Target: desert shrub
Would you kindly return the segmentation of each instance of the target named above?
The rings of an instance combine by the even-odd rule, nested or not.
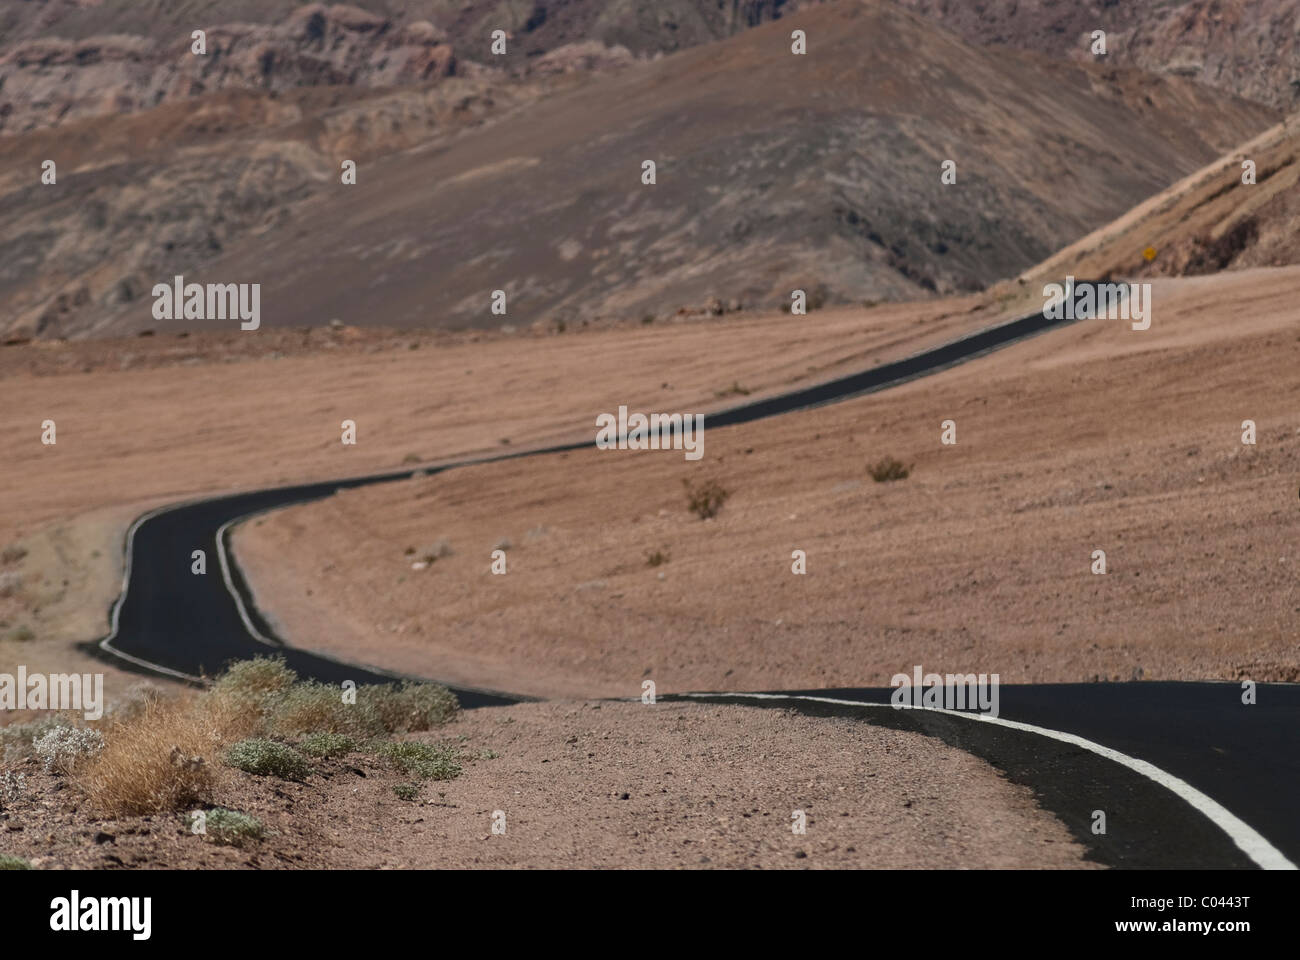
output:
[[[647,565],[651,567],[657,567],[668,562],[670,558],[668,552],[661,550],[656,550],[647,554]]]
[[[361,710],[365,733],[386,733],[424,731],[448,722],[460,708],[456,697],[446,687],[439,684],[404,681],[396,684],[364,687],[358,691],[358,706]]]
[[[30,722],[15,724],[0,728],[0,755],[6,763],[15,763],[33,756],[33,742],[55,728],[71,726],[68,720],[54,713]]]
[[[239,846],[248,841],[261,839],[265,833],[263,825],[258,819],[246,814],[222,808],[215,808],[206,812],[204,838],[210,842],[224,845]]]
[[[417,784],[403,782],[393,785],[393,793],[400,799],[406,801],[411,801],[415,800],[419,792],[419,788]]]
[[[343,702],[341,688],[312,681],[297,682],[268,705],[271,711],[266,724],[268,730],[275,735],[289,737],[311,732],[337,733],[350,729],[359,719],[356,707]]]
[[[25,775],[7,771],[0,778],[0,811],[18,801],[25,789],[26,779]]]
[[[188,808],[211,792],[214,779],[211,762],[238,718],[228,711],[228,705],[203,698],[191,698],[181,702],[152,700],[145,703],[137,714],[110,727],[103,748],[81,777],[93,805],[112,816],[132,816]]]
[[[103,750],[104,737],[98,730],[67,726],[59,726],[51,729],[32,742],[33,751],[46,773],[72,774],[78,766],[95,757]]]
[[[5,633],[5,639],[12,642],[23,643],[27,643],[35,640],[35,634],[29,626],[25,625],[21,625]]]
[[[873,466],[869,467],[869,472],[875,482],[888,482],[908,478],[913,465],[909,467],[893,457],[884,457]]]
[[[310,775],[311,769],[305,758],[297,751],[287,745],[263,738],[251,738],[234,743],[226,753],[225,762],[229,765],[248,773],[261,776],[274,776],[281,779],[300,781]]]
[[[16,563],[26,557],[28,552],[26,548],[15,543],[5,547],[0,553],[0,564],[7,565]]]
[[[142,715],[149,705],[159,703],[163,696],[163,691],[158,687],[148,682],[142,682],[134,685],[128,689],[116,705],[111,708],[110,713],[111,719],[119,723],[128,721]]]
[[[298,680],[279,658],[260,658],[235,664],[215,684],[207,696],[228,713],[235,711],[240,718],[234,729],[238,736],[267,736],[287,739],[311,733],[348,734],[358,738],[386,733],[426,730],[449,720],[459,708],[455,696],[443,685],[408,681],[383,685],[366,685],[357,690],[356,703],[344,703],[340,687],[315,681]]]
[[[337,733],[328,732],[313,734],[305,738],[299,746],[300,750],[309,756],[317,758],[330,758],[344,755],[358,749],[358,742],[352,737]]]
[[[449,780],[459,776],[461,769],[456,759],[456,752],[448,747],[415,742],[387,742],[379,745],[375,753],[389,761],[398,771],[424,779]]]
[[[215,696],[228,698],[254,709],[263,710],[266,705],[285,693],[298,679],[296,673],[288,667],[282,657],[257,657],[253,659],[232,663],[213,685],[212,692]]]
[[[693,486],[689,480],[682,480],[686,488],[688,503],[688,509],[702,519],[708,519],[714,517],[731,494],[716,480],[706,480],[698,486]]]
[[[31,866],[27,861],[19,857],[4,854],[0,854],[0,871],[9,870],[30,870]]]

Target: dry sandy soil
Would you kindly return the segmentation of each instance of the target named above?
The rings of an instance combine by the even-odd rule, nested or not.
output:
[[[712,410],[743,400],[736,387],[754,396],[894,358],[998,320],[1003,311],[978,297],[926,304],[817,312],[796,320],[782,314],[685,315],[666,325],[630,324],[558,334],[469,334],[324,328],[62,343],[40,342],[0,348],[0,406],[10,427],[0,435],[0,671],[22,662],[32,670],[105,670],[73,645],[103,636],[109,606],[121,588],[121,545],[131,520],[156,506],[196,495],[390,470],[406,462],[509,451],[548,440],[589,438],[595,411],[617,395],[636,405]],[[108,668],[105,691],[116,700],[137,678]],[[338,438],[343,418],[358,422],[359,444],[344,448]],[[55,419],[58,443],[43,447],[40,424]]]
[[[0,852],[26,858],[37,868],[477,868],[792,868],[845,867],[1044,868],[1093,866],[1062,824],[1036,807],[1028,789],[1011,785],[986,764],[932,739],[852,721],[810,718],[782,711],[705,705],[556,702],[477,710],[463,715],[438,736],[460,744],[463,772],[456,780],[426,783],[415,801],[400,801],[391,789],[402,777],[362,754],[316,763],[316,773],[301,785],[224,770],[213,804],[256,815],[274,834],[241,848],[213,845],[190,833],[182,814],[100,820],[74,786],[27,763],[28,793],[0,816]],[[791,816],[796,809],[807,814],[807,834],[793,834]],[[495,810],[505,812],[505,834],[490,832]]]
[[[384,471],[403,464],[474,453],[497,453],[554,440],[588,438],[595,413],[617,394],[627,403],[708,411],[744,400],[737,387],[754,396],[896,358],[989,324],[1005,314],[978,297],[930,303],[882,306],[872,310],[828,309],[800,319],[774,313],[680,318],[680,322],[565,334],[461,335],[363,330],[265,331],[265,337],[242,334],[17,345],[0,349],[0,401],[13,428],[0,433],[0,472],[7,494],[0,506],[0,538],[5,544],[56,518],[140,498],[161,502],[190,495]],[[343,418],[358,422],[358,445],[344,448],[339,439]],[[57,445],[41,445],[41,422],[56,420]]]
[[[917,663],[938,671],[998,673],[1004,682],[1209,678],[1300,679],[1295,640],[1300,440],[1294,299],[1300,267],[1155,282],[1152,328],[1139,333],[1122,320],[1085,322],[891,391],[766,422],[706,433],[705,459],[691,464],[678,452],[591,451],[482,466],[356,491],[259,519],[237,531],[236,548],[263,606],[293,643],[444,680],[549,696],[635,695],[647,676],[663,691],[881,685]],[[716,519],[702,522],[687,511],[682,482],[718,479],[732,494]],[[874,484],[866,468],[886,454],[916,466],[906,481]],[[417,571],[410,554],[445,536],[455,553]],[[511,541],[506,576],[489,573],[489,554],[502,537]],[[956,421],[957,445],[940,445],[940,424]],[[807,576],[791,574],[793,550],[807,551]],[[1242,421],[1258,424],[1258,446],[1242,445]],[[615,390],[595,410],[615,410],[628,394]],[[1097,549],[1106,551],[1108,573],[1090,572]],[[682,409],[665,397],[646,412]],[[657,568],[647,562],[654,550],[670,558]]]

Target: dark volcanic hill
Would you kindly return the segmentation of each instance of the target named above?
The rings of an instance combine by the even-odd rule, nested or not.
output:
[[[97,141],[121,136],[120,122],[99,129],[76,123],[8,143],[32,166],[77,144],[84,165],[57,187],[39,187],[10,174],[0,200],[10,258],[0,258],[0,302],[19,305],[5,314],[8,328],[50,335],[204,325],[201,321],[156,322],[147,291],[179,272],[195,282],[262,283],[263,322],[282,326],[343,322],[446,326],[554,324],[665,313],[712,299],[768,307],[787,302],[795,287],[828,301],[897,299],[970,290],[1022,270],[1272,124],[1277,113],[1181,78],[977,47],[890,3],[844,0],[609,75],[578,79],[540,100],[513,87],[450,90],[469,81],[452,76],[433,89],[317,109],[299,98],[248,93],[219,111],[200,105],[170,114],[165,150],[140,150],[150,132],[137,128],[114,165],[102,165]],[[338,184],[338,160],[362,157],[357,186]],[[464,103],[493,121],[474,130],[459,121]],[[807,30],[809,54],[791,55],[790,30]],[[488,311],[496,288],[509,297],[506,318]],[[645,160],[657,163],[657,184],[640,182]],[[956,162],[957,183],[941,184],[940,167]],[[164,108],[132,118],[147,127]],[[375,137],[392,139],[392,150],[374,150]],[[135,238],[124,258],[121,237]]]

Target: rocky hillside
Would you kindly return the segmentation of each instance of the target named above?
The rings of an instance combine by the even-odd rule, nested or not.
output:
[[[1035,56],[977,49],[890,3],[846,2],[813,7],[784,20],[592,80],[573,79],[538,99],[536,82],[499,84],[456,76],[416,91],[349,95],[354,102],[315,104],[336,88],[292,91],[294,96],[230,92],[120,118],[86,121],[9,140],[8,191],[1,200],[7,225],[0,294],[11,306],[9,330],[51,336],[156,328],[147,291],[176,272],[202,282],[261,283],[264,324],[300,326],[330,321],[457,327],[537,323],[557,327],[612,317],[657,316],[700,303],[774,307],[802,287],[816,303],[909,298],[979,289],[992,278],[1012,276],[1275,122],[1275,113],[1185,80]],[[39,157],[59,154],[69,172],[56,187],[32,186]],[[352,149],[362,158],[357,186],[341,186],[336,165]],[[789,30],[807,30],[810,54],[792,56]],[[507,315],[489,312],[491,291],[507,292]],[[641,183],[645,160],[658,164],[655,185]],[[941,183],[941,164],[956,163],[956,184]]]
[[[1098,277],[1130,277],[1194,276],[1229,270],[1300,263],[1300,114],[1296,114],[1141,204],[1123,216],[1084,237],[1024,274],[1023,283],[1030,291],[1068,275]],[[1253,183],[1245,182],[1247,171],[1242,165],[1253,163]]]
[[[1109,0],[988,0],[898,0],[902,4],[934,20],[978,45],[996,44],[1079,60],[1093,60],[1090,50],[1092,31],[1103,30],[1107,33],[1107,62],[1190,78],[1286,110],[1300,109],[1300,0],[1168,0],[1120,3]]]
[[[315,4],[293,10],[282,23],[271,25],[237,23],[205,27],[206,54],[194,55],[188,32],[163,40],[125,33],[74,40],[54,37],[35,38],[10,45],[0,55],[0,81],[6,104],[0,114],[0,132],[16,133],[87,117],[120,114],[229,89],[281,91],[303,87],[377,88],[427,83],[453,74],[456,61],[445,32],[425,21],[399,26],[381,16],[353,8]]]
[[[486,68],[520,76],[615,68],[635,60],[715,40],[780,16],[796,5],[790,0],[675,0],[649,5],[633,0],[609,3],[590,0],[504,4],[482,0],[456,5],[442,0],[362,0],[363,6],[300,4],[287,0],[182,0],[146,3],[139,0],[0,0],[0,134],[21,132],[82,117],[124,113],[232,88],[280,91],[307,86],[345,86],[371,89],[429,83],[455,73],[474,76]],[[505,56],[490,51],[493,30],[504,30],[508,38]],[[196,57],[191,51],[193,30],[203,29],[208,53]]]

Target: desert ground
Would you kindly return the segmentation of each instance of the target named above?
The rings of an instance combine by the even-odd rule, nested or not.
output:
[[[44,672],[103,671],[110,705],[132,698],[142,678],[89,658],[75,646],[103,634],[107,608],[121,587],[121,545],[128,524],[148,508],[199,494],[324,477],[590,436],[592,412],[616,392],[636,403],[708,410],[914,352],[1006,317],[1008,308],[984,297],[927,304],[827,310],[797,319],[784,314],[682,315],[665,331],[638,322],[566,335],[457,335],[333,329],[283,333],[270,343],[210,335],[9,346],[0,351],[0,389],[19,422],[55,417],[60,433],[53,449],[10,432],[5,460],[30,480],[6,496],[0,664]],[[35,867],[440,866],[867,866],[901,858],[905,843],[925,840],[975,866],[1077,866],[1082,851],[1059,823],[987,764],[918,735],[751,709],[664,704],[659,714],[639,714],[635,705],[569,702],[464,714],[454,730],[500,755],[498,760],[474,762],[437,797],[412,805],[391,796],[396,777],[371,764],[365,778],[341,763],[304,785],[262,780],[229,770],[212,801],[256,816],[278,833],[240,850],[195,839],[180,816],[108,817],[33,760],[10,757],[5,767],[27,778],[22,798],[6,805],[0,853],[23,857]],[[489,851],[481,809],[511,809],[511,839]],[[816,827],[810,839],[790,835],[785,796],[802,795]],[[362,429],[359,447],[339,456],[334,420],[355,415]],[[670,796],[646,786],[670,755],[677,778]],[[745,751],[755,735],[768,738],[773,751],[755,764]],[[600,739],[592,758],[573,757],[572,737]],[[936,772],[923,795],[914,779],[917,766]],[[150,683],[176,697],[184,692],[163,678]],[[837,811],[816,828],[818,802]],[[4,718],[16,725],[36,718],[23,712]],[[635,358],[631,376],[615,360]],[[846,806],[847,790],[866,791]],[[625,792],[640,802],[618,805]]]
[[[1004,318],[1008,309],[986,299],[973,297],[931,303],[820,311],[795,323],[784,313],[683,314],[667,326],[633,322],[565,334],[448,334],[328,328],[243,334],[21,344],[0,348],[0,397],[10,422],[27,428],[4,431],[0,451],[6,493],[0,515],[0,656],[7,662],[86,664],[74,645],[103,635],[108,607],[121,589],[121,546],[130,522],[149,509],[199,495],[378,472],[456,457],[492,455],[558,440],[589,440],[595,410],[616,393],[634,404],[706,411],[907,354]],[[357,446],[340,444],[340,424],[347,417],[358,423]],[[57,444],[41,445],[41,422],[55,420]],[[121,674],[111,686],[123,690],[131,681]]]
[[[266,838],[234,847],[193,835],[184,814],[100,818],[59,778],[29,763],[27,798],[12,805],[0,841],[0,852],[23,857],[36,868],[516,868],[907,868],[1092,867],[1079,845],[1054,817],[1037,808],[1028,789],[1010,784],[984,763],[930,738],[860,723],[733,706],[558,701],[470,711],[425,740],[455,743],[464,769],[458,778],[424,784],[415,800],[398,800],[392,787],[403,778],[370,757],[355,755],[319,762],[306,782],[278,780],[224,768],[209,803],[251,814],[266,826]],[[799,809],[807,816],[806,834],[794,834],[791,817]],[[505,813],[505,834],[492,834],[494,812]]]
[[[1136,332],[1123,320],[1082,322],[897,389],[768,421],[708,432],[703,460],[688,462],[680,451],[587,451],[473,467],[350,492],[255,519],[237,531],[234,546],[260,601],[292,643],[424,676],[543,696],[633,696],[647,677],[666,691],[881,685],[916,664],[944,672],[997,672],[1005,683],[1161,679],[1298,679],[1292,624],[1299,611],[1296,490],[1300,451],[1294,294],[1300,269],[1289,267],[1154,282],[1152,328]],[[716,480],[732,494],[715,518],[703,521],[688,512],[682,481]],[[905,481],[874,483],[867,468],[888,455],[915,467]],[[442,539],[455,551],[421,570],[411,565]],[[507,541],[507,574],[490,574],[490,553]],[[941,444],[941,423],[956,422],[956,445]],[[807,575],[791,573],[795,550],[807,552]],[[1257,424],[1258,444],[1241,443],[1246,419]],[[1094,550],[1105,550],[1107,572],[1092,573]],[[621,390],[591,411],[618,408]]]

